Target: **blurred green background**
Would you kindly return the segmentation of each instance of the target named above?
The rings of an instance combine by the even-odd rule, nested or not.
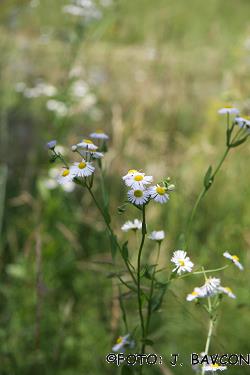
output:
[[[225,119],[216,112],[228,100],[246,113],[250,113],[250,4],[248,0],[212,0],[205,2],[198,0],[118,0],[81,1],[79,15],[69,14],[70,0],[2,0],[0,6],[0,72],[1,76],[0,93],[0,229],[1,233],[0,282],[0,375],[33,374],[118,374],[114,367],[104,362],[118,335],[125,334],[119,306],[117,281],[107,276],[113,269],[108,241],[103,222],[87,194],[77,188],[73,191],[64,191],[54,184],[55,165],[49,165],[45,142],[56,138],[66,159],[72,160],[70,146],[94,129],[103,128],[111,137],[109,152],[105,158],[106,183],[109,188],[112,221],[120,240],[129,239],[130,252],[136,252],[135,239],[121,232],[120,227],[124,221],[138,217],[138,212],[132,207],[122,215],[117,214],[117,207],[123,203],[125,191],[120,178],[131,168],[143,169],[157,178],[171,176],[177,188],[168,204],[163,206],[152,204],[149,213],[149,230],[166,230],[167,236],[161,254],[161,266],[171,270],[169,260],[173,250],[177,249],[189,214],[202,185],[202,178],[209,164],[214,165],[222,155],[225,143]],[[224,285],[229,285],[237,295],[237,301],[225,299],[211,348],[212,353],[249,353],[250,304],[249,299],[250,233],[249,142],[231,152],[213,187],[199,208],[195,222],[190,255],[194,263],[214,268],[226,264],[221,255],[226,250],[239,254],[246,271],[241,273],[233,266],[222,275]],[[156,342],[153,350],[166,358],[171,353],[181,353],[184,367],[155,366],[147,370],[147,374],[192,374],[189,353],[203,351],[207,332],[207,319],[201,309],[184,300],[194,286],[202,284],[203,278],[197,276],[177,282],[167,294],[163,306],[152,322],[151,337]],[[249,374],[249,367],[228,369],[228,374]],[[131,326],[137,322],[129,300]],[[145,254],[153,252],[152,243],[147,240]],[[96,183],[96,194],[100,196],[100,188]]]

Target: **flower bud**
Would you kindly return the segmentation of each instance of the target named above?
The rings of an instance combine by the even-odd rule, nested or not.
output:
[[[46,145],[48,149],[53,150],[54,150],[55,146],[56,146],[57,142],[56,140],[53,140],[49,141]]]
[[[170,184],[171,185],[168,185],[167,189],[169,190],[167,191],[171,191],[175,190],[175,185],[174,184]]]
[[[76,152],[77,150],[77,145],[73,145],[71,148],[73,152]]]

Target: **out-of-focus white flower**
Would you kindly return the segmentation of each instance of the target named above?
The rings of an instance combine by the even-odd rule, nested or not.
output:
[[[191,293],[187,295],[186,300],[188,301],[192,301],[198,298],[203,297],[204,297],[204,290],[203,292],[202,288],[197,287],[195,288],[194,289],[192,293],[191,291]]]
[[[87,94],[89,90],[89,86],[88,85],[85,81],[81,80],[80,80],[73,82],[71,89],[71,94],[76,97],[83,97]]]
[[[230,114],[237,115],[239,114],[239,110],[238,109],[231,106],[226,106],[218,110],[218,113],[221,114]]]
[[[127,348],[133,348],[134,346],[134,341],[131,339],[130,334],[126,334],[128,335],[118,337],[118,338],[115,345],[112,347],[112,351],[117,352],[122,352]]]
[[[57,181],[55,179],[49,178],[45,178],[47,179],[43,179],[42,182],[43,185],[46,189],[51,190],[55,189],[58,185]]]
[[[99,148],[95,145],[94,144],[91,140],[87,139],[83,139],[82,142],[78,143],[77,146],[77,147],[84,148],[88,150],[92,150],[94,151],[98,149]]]
[[[132,203],[136,205],[143,205],[147,203],[149,199],[150,195],[150,194],[147,190],[137,189],[132,189],[128,191],[128,200]]]
[[[69,193],[73,191],[74,191],[74,190],[76,186],[74,182],[73,181],[69,181],[69,182],[63,184],[62,187],[62,188],[65,192],[69,192]]]
[[[163,186],[161,186],[157,184],[157,185],[154,186],[150,188],[151,197],[157,202],[162,203],[160,204],[166,203],[169,199],[169,195],[167,193],[167,188]]]
[[[128,232],[130,230],[137,231],[135,230],[140,230],[142,228],[142,224],[141,220],[135,219],[133,220],[135,221],[128,221],[123,224],[121,228],[122,231]]]
[[[26,87],[26,84],[23,82],[18,82],[15,86],[15,90],[18,92],[23,92]]]
[[[48,149],[53,150],[55,147],[57,143],[57,141],[56,140],[52,140],[48,142],[47,141],[47,145],[46,143]]]
[[[30,1],[30,5],[33,9],[34,8],[40,5],[40,0],[32,0]]]
[[[193,264],[185,251],[181,250],[178,250],[173,253],[173,257],[171,258],[171,262],[172,262],[177,266],[173,269],[172,273],[173,272],[177,271],[177,274],[180,274],[186,272],[191,272],[194,264]]]
[[[223,255],[225,257],[228,259],[229,259],[241,270],[243,270],[244,269],[242,265],[239,261],[239,257],[236,255],[232,255],[228,252],[224,252]]]
[[[66,184],[73,181],[74,175],[74,173],[73,175],[71,169],[65,168],[64,168],[62,172],[60,174],[57,180],[59,184],[64,185],[62,184]]]
[[[63,7],[63,12],[74,16],[84,16],[85,14],[85,13],[84,9],[79,6],[73,5],[67,5]]]
[[[63,117],[67,115],[68,111],[68,109],[66,105],[62,102],[57,100],[51,99],[47,101],[46,106],[48,110],[56,112],[58,116]]]
[[[101,130],[98,130],[90,134],[90,137],[94,139],[108,140],[109,138],[109,136]]]
[[[231,298],[235,299],[236,297],[234,293],[232,292],[231,288],[227,287],[221,287],[223,286],[219,287],[219,292],[221,292],[227,295]]]
[[[165,233],[162,229],[161,231],[153,231],[148,237],[149,239],[160,242],[165,238]]]
[[[152,182],[153,178],[152,176],[145,176],[145,173],[137,172],[136,173],[130,174],[130,176],[125,179],[125,184],[133,189],[144,189],[146,185],[148,185]]]
[[[227,367],[225,366],[221,366],[218,364],[207,364],[205,365],[204,366],[204,371],[206,372],[210,372],[223,371],[227,369]]]
[[[83,159],[82,160],[80,163],[76,162],[74,164],[70,169],[72,174],[76,177],[84,178],[89,176],[92,175],[95,169],[91,162],[88,162]]]

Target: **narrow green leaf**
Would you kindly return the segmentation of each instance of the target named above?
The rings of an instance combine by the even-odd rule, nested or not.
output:
[[[122,257],[125,259],[123,260],[128,260],[128,241],[126,241],[122,246],[121,253],[122,251]]]
[[[212,166],[209,166],[209,167],[204,177],[204,181],[203,181],[205,188],[209,188],[212,183],[211,177],[212,173]]]
[[[117,237],[111,233],[110,232],[109,238],[110,236],[111,251],[112,259],[114,260],[116,255],[117,249]]]
[[[230,143],[230,147],[234,148],[235,147],[239,146],[240,145],[246,141],[248,137],[248,135],[243,138],[231,144]]]

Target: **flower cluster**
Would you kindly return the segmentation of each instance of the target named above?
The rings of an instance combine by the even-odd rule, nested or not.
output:
[[[63,168],[57,180],[59,184],[63,185],[72,182],[77,181],[74,179],[85,179],[92,176],[95,170],[94,161],[97,159],[101,159],[104,155],[104,153],[99,151],[99,149],[106,149],[106,142],[110,137],[102,131],[97,131],[90,134],[90,138],[94,139],[98,142],[98,146],[94,144],[91,139],[84,139],[77,144],[72,146],[72,151],[77,153],[81,156],[81,160],[70,165],[71,166],[65,165]],[[54,153],[53,158],[61,156],[55,150],[56,145],[56,141],[53,140],[47,143],[47,148]]]
[[[130,188],[127,194],[129,202],[130,202],[136,206],[143,206],[149,203],[150,200],[152,199],[157,202],[161,203],[165,203],[169,200],[169,196],[168,192],[175,190],[175,185],[169,183],[170,179],[168,178],[167,180],[155,185],[150,186],[153,181],[153,176],[148,176],[144,173],[134,169],[130,169],[127,174],[122,177],[123,180],[126,186]]]
[[[218,113],[223,115],[225,114],[228,116],[233,115],[231,116],[235,116],[234,123],[234,124],[239,126],[239,128],[246,130],[247,130],[248,133],[250,133],[250,116],[244,116],[242,117],[238,114],[240,114],[240,111],[236,108],[232,106],[228,105],[227,105],[222,108],[218,110]]]
[[[235,299],[236,297],[234,293],[232,292],[231,288],[222,286],[221,284],[221,280],[219,278],[209,277],[201,287],[195,287],[193,291],[186,297],[187,301],[191,301],[195,300],[199,298],[211,297],[218,294],[225,294],[231,298]],[[243,270],[243,267],[239,261],[239,260],[238,256],[234,255],[232,255],[228,252],[224,252],[223,255],[224,256],[229,259],[241,270]]]

